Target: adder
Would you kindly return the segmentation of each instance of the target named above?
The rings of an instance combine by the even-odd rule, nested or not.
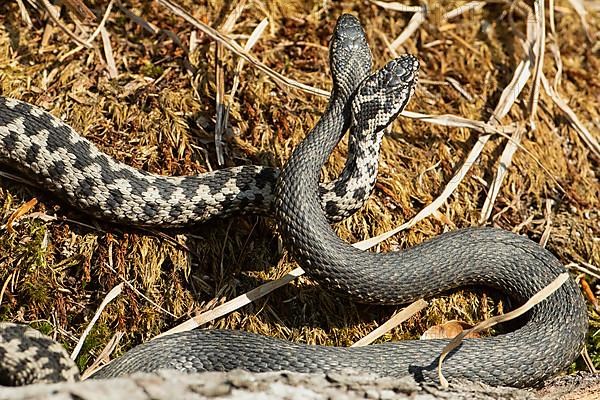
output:
[[[237,212],[272,215],[274,187],[279,171],[271,167],[249,165],[220,170],[196,176],[170,177],[152,174],[132,168],[111,158],[65,123],[42,109],[25,102],[0,96],[0,161],[24,174],[83,212],[126,225],[159,226],[178,226],[202,223],[214,218],[223,218]],[[77,371],[64,355],[60,346],[48,340],[37,332],[20,325],[0,323],[0,383],[14,384],[75,379]],[[338,179],[320,185],[320,204],[332,222],[352,215],[367,199],[376,181],[378,158],[384,126],[357,130],[351,127],[348,145],[348,159]],[[371,54],[361,27],[353,22],[348,24],[343,23],[336,28],[332,42],[337,58],[334,66],[341,71],[334,74],[335,86],[344,87],[344,92],[332,94],[332,102],[353,103],[351,95],[368,75],[371,67]],[[337,113],[330,109],[319,123],[319,128],[340,140],[350,124],[349,112]],[[357,103],[357,113],[363,113]],[[52,366],[43,365],[46,359]],[[360,54],[360,64],[357,57],[352,54]]]
[[[350,86],[337,84],[349,71],[338,69],[339,65],[362,69],[366,64],[364,54],[336,44],[334,39],[331,51],[332,70],[336,83],[328,108],[317,125],[296,149],[278,178],[275,188],[275,214],[287,244],[306,272],[325,287],[351,296],[359,302],[391,304],[402,304],[421,297],[430,297],[461,286],[480,285],[496,287],[521,303],[566,270],[552,254],[527,238],[494,228],[468,228],[444,234],[405,251],[380,254],[356,250],[335,235],[319,202],[319,172],[338,140],[328,129],[334,116],[349,112],[345,99],[354,93]],[[440,352],[447,340],[406,341],[351,348],[304,345],[242,332],[222,330],[195,330],[157,339],[136,347],[97,373],[94,377],[103,378],[139,371],[152,371],[168,368],[191,372],[240,368],[252,371],[287,370],[302,372],[337,371],[348,368],[389,376],[411,375],[420,380],[436,380],[435,369]],[[444,368],[445,377],[473,379],[495,385],[524,386],[535,384],[569,365],[581,350],[587,329],[585,304],[575,282],[569,280],[550,297],[533,308],[523,326],[512,332],[498,336],[467,340],[447,357]],[[351,113],[355,127],[377,130],[389,123],[406,105],[416,82],[418,63],[414,56],[404,56],[393,61],[361,84],[354,97]],[[338,21],[334,35],[351,40],[362,34],[358,20],[345,14]]]
[[[566,270],[550,252],[527,238],[501,229],[486,227],[461,229],[443,234],[421,244],[400,252],[378,253],[358,250],[342,240],[335,234],[317,201],[320,169],[337,143],[333,138],[317,126],[297,147],[283,169],[275,188],[275,213],[286,244],[304,270],[323,287],[340,293],[362,303],[383,304],[403,304],[423,297],[428,298],[463,286],[485,286],[495,288],[505,293],[518,303],[523,303]],[[349,368],[384,376],[411,376],[421,381],[436,381],[439,357],[448,340],[411,340],[346,348],[300,344],[249,333],[227,330],[197,330],[155,340],[139,346],[128,353],[129,359],[119,359],[98,373],[98,377],[116,376],[132,369],[150,371],[171,367],[191,371],[246,369],[255,372],[286,370],[309,373],[339,371]],[[587,330],[587,313],[585,303],[576,283],[570,279],[551,296],[534,307],[525,318],[524,325],[510,333],[475,339],[467,339],[447,357],[443,365],[444,376],[448,379],[463,378],[495,385],[523,387],[534,385],[568,367],[581,351]],[[361,114],[353,113],[353,124],[369,129],[385,125],[404,108],[414,87],[419,62],[412,56],[404,56],[386,65],[372,80],[364,82],[356,93],[353,108],[360,104]],[[344,104],[333,97],[323,118],[344,110]],[[350,17],[342,17],[340,25],[347,21],[356,21]],[[160,348],[163,357],[151,357]]]

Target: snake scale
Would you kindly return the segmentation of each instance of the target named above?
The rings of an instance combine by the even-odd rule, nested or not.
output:
[[[416,84],[418,61],[412,56],[403,56],[389,63],[377,73],[362,81],[361,76],[370,70],[370,55],[361,26],[356,18],[345,14],[338,19],[331,43],[330,55],[335,87],[327,109],[315,127],[295,150],[272,187],[273,210],[288,246],[307,273],[324,286],[366,303],[401,304],[422,297],[430,297],[461,286],[483,285],[499,289],[520,303],[525,300],[566,270],[552,254],[527,238],[495,228],[470,228],[447,233],[402,252],[378,253],[359,251],[341,240],[330,227],[323,205],[323,188],[319,186],[320,170],[340,138],[346,121],[341,115],[351,115],[353,131],[379,132],[405,107]],[[105,378],[141,371],[154,371],[167,368],[190,372],[241,368],[252,371],[289,370],[301,372],[337,371],[348,368],[390,376],[412,375],[419,380],[436,380],[437,359],[447,340],[406,341],[353,348],[342,348],[304,345],[242,332],[222,330],[195,330],[159,338],[136,347],[95,374],[93,378]],[[509,333],[487,338],[465,340],[444,362],[444,375],[449,378],[467,378],[495,385],[525,386],[534,384],[567,367],[581,350],[587,329],[587,320],[585,304],[576,284],[571,279],[547,299],[532,309],[521,327]],[[76,379],[76,369],[62,357],[41,364],[42,372],[32,372],[19,362],[18,351],[31,351],[39,358],[27,338],[60,354],[60,350],[50,340],[20,325],[4,324],[0,331],[0,383],[11,384],[2,368],[12,355],[13,369],[21,372],[17,384],[36,380]],[[351,137],[351,146],[358,145]]]

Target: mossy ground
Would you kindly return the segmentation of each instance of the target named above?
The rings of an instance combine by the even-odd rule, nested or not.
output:
[[[116,331],[126,331],[117,354],[198,313],[281,276],[296,265],[282,248],[273,220],[253,216],[214,221],[190,230],[140,230],[90,219],[49,193],[0,176],[0,225],[5,224],[13,213],[33,197],[40,202],[12,227],[0,230],[0,319],[32,323],[72,349],[108,291],[125,280],[129,284],[121,295],[104,310],[87,341],[78,363],[88,367]],[[197,31],[195,49],[188,51],[193,27],[156,3],[132,0],[112,9],[106,25],[119,77],[109,78],[101,39],[96,39],[94,48],[74,51],[77,45],[40,12],[28,7],[33,25],[26,25],[16,1],[0,3],[0,94],[32,102],[59,116],[113,157],[135,167],[164,175],[195,174],[217,167],[214,144],[216,43]],[[542,90],[536,131],[528,129],[521,143],[530,154],[518,149],[488,222],[539,241],[549,218],[552,228],[547,246],[565,264],[600,266],[600,206],[599,161],[550,99]],[[460,4],[444,2],[435,6],[426,22],[396,51],[417,53],[422,63],[421,82],[408,109],[429,114],[454,114],[485,122],[524,55],[517,32],[525,32],[525,19],[512,13],[511,3],[497,2],[448,22],[437,17]],[[387,10],[368,2],[248,1],[229,35],[243,44],[263,17],[270,23],[250,53],[286,77],[320,88],[330,89],[327,44],[336,19],[344,11],[361,17],[378,67],[392,57],[387,46],[406,26],[411,14]],[[449,128],[401,117],[384,140],[379,179],[373,196],[360,212],[335,227],[342,238],[352,242],[382,233],[408,220],[440,194],[477,140],[477,133],[464,128]],[[230,103],[229,129],[224,143],[225,167],[243,164],[282,166],[295,146],[316,122],[326,103],[324,98],[286,87],[246,63],[240,75],[240,88]],[[348,346],[391,316],[395,308],[358,305],[302,278],[205,327],[241,329],[300,342]],[[565,0],[556,5],[556,37],[546,39],[560,47],[563,77],[556,88],[598,140],[600,125],[600,60],[598,46],[586,40],[580,19]],[[428,218],[377,247],[381,252],[405,248],[454,227],[478,226],[482,206],[507,139],[494,136],[465,179],[436,216]],[[388,334],[385,339],[415,338],[430,325],[453,319],[475,322],[497,312],[501,296],[476,291],[456,293],[434,300],[428,308]],[[229,1],[178,2],[201,21],[219,29],[234,9]],[[597,368],[600,364],[600,316],[590,305],[591,326],[588,350]],[[530,82],[502,124],[527,123]],[[221,51],[226,92],[231,88],[237,56]],[[341,170],[345,151],[341,145],[324,169],[326,178]],[[126,16],[127,9],[162,30],[153,35]],[[543,70],[550,81],[557,72],[557,63],[547,50]],[[600,29],[598,8],[586,18],[597,42]],[[100,18],[108,1],[85,1]],[[446,79],[454,78],[471,97],[461,95]],[[63,12],[62,22],[75,30],[71,14]],[[597,278],[584,275],[597,295]]]

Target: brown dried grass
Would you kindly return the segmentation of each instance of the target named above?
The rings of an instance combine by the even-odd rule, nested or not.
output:
[[[127,331],[118,350],[123,351],[189,318],[287,273],[296,265],[281,247],[273,221],[252,217],[212,222],[191,231],[147,231],[92,221],[46,193],[6,178],[0,178],[0,224],[4,224],[23,204],[35,197],[41,202],[14,224],[15,232],[0,231],[0,319],[37,323],[72,349],[107,292],[125,280],[123,294],[108,305],[88,337],[77,362],[88,367],[116,331]],[[16,1],[0,3],[0,93],[36,103],[64,119],[112,156],[138,168],[169,175],[200,173],[217,167],[214,141],[217,51],[213,40],[158,4],[136,0],[115,5],[92,48],[81,48],[42,12],[25,3],[33,26],[28,26]],[[377,67],[393,56],[393,51],[417,53],[422,61],[422,82],[408,109],[432,115],[450,114],[487,122],[520,61],[526,57],[517,34],[526,32],[522,3],[495,2],[447,21],[443,13],[460,8],[454,1],[430,5],[430,14],[397,50],[388,47],[403,32],[412,16],[371,4],[304,2],[248,0],[227,34],[242,46],[263,18],[270,22],[249,54],[287,78],[321,89],[330,89],[327,43],[337,15],[347,11],[359,16],[366,29]],[[529,128],[528,100],[532,89],[532,78],[502,121],[502,125],[522,124],[526,128],[492,207],[490,223],[540,240],[549,219],[552,227],[547,247],[563,261],[600,274],[600,187],[598,173],[600,160],[549,95],[540,88],[535,132]],[[384,141],[378,184],[373,197],[360,212],[335,227],[342,238],[354,242],[386,232],[417,214],[440,194],[471,151],[480,133],[463,128],[451,128],[402,117]],[[223,145],[225,166],[248,163],[281,166],[324,109],[325,98],[286,86],[246,62],[239,76],[240,87],[233,98],[228,98],[238,58],[225,50],[218,52],[224,75],[224,92],[231,111]],[[302,277],[249,305],[211,323],[206,327],[241,329],[301,342],[349,346],[392,315],[395,308],[354,305]],[[561,61],[562,72],[555,88],[591,133],[600,128],[600,50],[586,39],[580,17],[565,1],[555,6],[556,35],[547,27],[547,47],[556,44],[560,52],[546,50],[542,70],[552,86]],[[381,252],[404,248],[443,232],[446,227],[479,225],[482,206],[508,140],[495,134],[440,212],[376,247]],[[432,301],[426,310],[383,338],[388,339],[415,338],[430,325],[457,318],[472,323],[502,311],[501,297],[477,291],[457,293]],[[197,19],[218,30],[235,10],[217,1],[199,2],[181,1],[180,5]],[[85,1],[98,20],[82,26],[71,13],[62,11],[61,22],[82,39],[92,35],[109,2]],[[600,362],[599,315],[591,309],[590,352],[597,366]],[[341,170],[345,148],[341,146],[326,165],[326,178]],[[587,15],[590,33],[599,39],[600,22],[598,6]],[[597,277],[584,275],[598,295]]]

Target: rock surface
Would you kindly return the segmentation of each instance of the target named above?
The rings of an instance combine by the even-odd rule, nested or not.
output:
[[[346,400],[360,399],[463,400],[471,399],[478,400],[506,399],[517,400],[583,399],[587,400],[600,399],[600,377],[589,374],[581,374],[559,378],[548,383],[544,388],[535,390],[523,390],[511,388],[495,388],[473,382],[453,382],[448,390],[434,384],[418,384],[409,377],[400,379],[392,378],[381,378],[349,371],[343,374],[304,374],[279,372],[256,374],[240,371],[221,373],[216,372],[186,375],[171,371],[164,371],[158,374],[139,374],[131,377],[106,380],[87,380],[83,382],[45,385],[34,385],[16,388],[0,388],[0,400],[29,399],[42,399],[65,400],[69,399],[88,400],[92,399],[115,400],[119,399],[132,400],[218,399],[297,400],[327,399]]]

